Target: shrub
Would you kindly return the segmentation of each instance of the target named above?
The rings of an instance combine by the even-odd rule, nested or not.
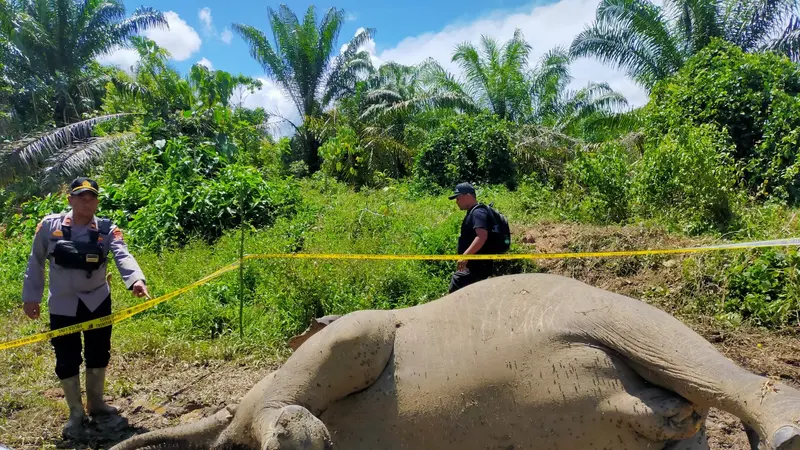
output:
[[[629,171],[629,156],[621,145],[614,143],[603,144],[597,151],[579,152],[574,160],[567,164],[564,192],[564,206],[576,219],[599,223],[611,223],[624,221],[630,216],[629,199],[630,176]]]
[[[739,323],[744,319],[759,325],[772,327],[789,326],[800,326],[800,281],[797,276],[800,271],[800,256],[795,249],[783,250],[769,249],[756,256],[737,257],[737,261],[728,270],[729,281],[728,292],[723,304],[723,318],[734,323]]]
[[[481,184],[504,184],[511,189],[516,188],[516,170],[510,151],[509,124],[493,115],[484,113],[476,116],[460,115],[450,119],[437,128],[418,154],[415,166],[415,175],[419,178],[430,181],[439,186],[450,188],[460,182],[469,182]]]
[[[168,178],[148,191],[136,177],[130,178],[120,187],[109,186],[109,206],[118,208],[109,210],[109,215],[125,228],[135,245],[154,249],[184,244],[195,236],[210,241],[221,236],[224,230],[238,226],[244,221],[253,226],[262,227],[272,224],[277,217],[293,214],[299,199],[297,187],[293,181],[280,179],[266,181],[257,169],[248,166],[230,165],[223,168],[216,178],[209,180],[197,177],[185,179]]]
[[[714,228],[722,231],[734,218],[733,206],[737,199],[736,183],[739,177],[730,154],[733,150],[725,134],[712,125],[703,125],[699,127],[681,127],[667,134],[658,145],[649,145],[637,167],[633,189],[637,212],[646,217],[657,217],[671,223],[683,224],[685,231],[692,233],[704,232]]]
[[[800,92],[800,69],[786,57],[771,53],[746,53],[734,45],[720,41],[716,41],[688,60],[677,74],[658,85],[652,92],[650,101],[644,109],[650,136],[657,140],[666,135],[673,129],[711,124],[728,134],[733,147],[731,157],[744,168],[744,176],[751,191],[760,195],[777,197],[794,204],[800,199],[800,182],[796,148],[800,131],[800,116],[797,112],[800,102],[797,97]]]
[[[324,142],[319,149],[320,156],[323,160],[322,169],[326,174],[354,186],[359,187],[369,183],[373,175],[369,162],[369,156],[363,148],[355,131],[350,126],[339,126],[336,130],[336,134]]]

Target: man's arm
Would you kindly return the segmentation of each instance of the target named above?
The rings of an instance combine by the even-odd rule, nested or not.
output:
[[[481,249],[488,239],[488,230],[484,228],[475,228],[476,235],[477,235],[469,247],[465,250],[464,254],[475,254]]]
[[[111,241],[109,247],[126,288],[133,290],[134,295],[141,296],[149,296],[145,286],[145,278],[143,272],[135,259],[130,253],[123,237],[122,231],[117,226],[112,226],[111,231]]]
[[[478,208],[473,211],[473,225],[476,235],[469,247],[464,252],[465,255],[471,254],[475,254],[482,249],[488,239],[489,219],[484,208]],[[467,265],[468,260],[460,260],[458,263],[458,270],[463,271]]]
[[[25,312],[31,319],[35,319],[39,317],[39,306],[43,297],[44,283],[44,265],[47,255],[47,241],[49,229],[49,223],[43,219],[37,226],[28,260],[27,268],[24,277],[22,294],[23,306]]]

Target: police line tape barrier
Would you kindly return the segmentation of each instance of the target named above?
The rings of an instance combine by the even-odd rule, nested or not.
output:
[[[432,260],[436,261],[459,260],[505,260],[610,257],[695,253],[715,251],[772,247],[800,246],[800,238],[757,241],[683,248],[594,252],[500,254],[490,255],[409,255],[375,254],[315,254],[291,253],[251,254],[243,256],[243,261],[255,259],[305,259],[328,260]],[[120,322],[177,296],[209,282],[239,267],[240,262],[236,261],[193,283],[164,295],[129,308],[111,314],[111,315],[59,329],[41,333],[10,341],[0,343],[0,350],[18,347],[78,332],[101,328]]]

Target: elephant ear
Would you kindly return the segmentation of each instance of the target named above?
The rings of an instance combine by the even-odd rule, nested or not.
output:
[[[288,342],[289,347],[294,351],[295,351],[307,340],[333,322],[342,317],[339,315],[329,315],[319,318],[312,319],[307,329],[302,333],[291,338]]]
[[[157,430],[132,437],[114,446],[109,450],[160,449],[210,449],[217,438],[230,423],[235,415],[238,405],[232,405],[221,409],[211,416],[188,424]]]

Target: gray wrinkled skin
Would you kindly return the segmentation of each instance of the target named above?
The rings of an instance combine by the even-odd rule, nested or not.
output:
[[[358,311],[309,328],[294,353],[281,368],[255,384],[232,414],[220,413],[207,424],[179,427],[137,436],[114,447],[118,450],[186,444],[185,448],[273,450],[380,449],[429,449],[433,450],[524,449],[558,450],[607,449],[650,450],[708,450],[704,425],[710,406],[729,412],[742,419],[755,450],[800,450],[800,392],[780,382],[765,390],[766,379],[746,371],[721,355],[713,346],[671,316],[640,301],[592,287],[578,281],[554,275],[530,274],[491,278],[424,305],[392,311]]]

